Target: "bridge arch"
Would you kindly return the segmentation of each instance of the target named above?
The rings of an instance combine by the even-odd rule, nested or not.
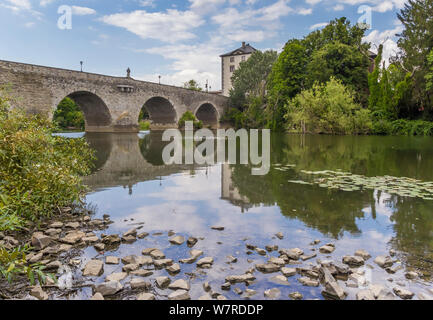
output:
[[[200,104],[194,113],[197,119],[202,121],[205,126],[217,126],[219,121],[220,116],[218,111],[216,107],[211,103],[210,102],[206,102],[201,104]]]
[[[94,93],[88,91],[82,90],[78,90],[80,91],[75,91],[64,96],[56,103],[54,107],[57,108],[59,104],[65,97],[69,97],[71,99],[77,104],[84,115],[85,125],[85,130],[90,132],[95,131],[104,131],[104,128],[111,126],[112,122],[112,118],[109,109],[104,101],[99,96]]]
[[[174,106],[169,99],[159,96],[154,96],[156,97],[149,98],[144,104],[142,108],[146,109],[148,113],[153,126],[157,126],[159,125],[163,126],[172,125],[177,123],[178,117],[177,112]]]

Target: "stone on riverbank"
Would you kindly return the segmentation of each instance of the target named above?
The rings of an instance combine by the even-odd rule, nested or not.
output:
[[[118,273],[113,273],[107,276],[105,280],[106,281],[121,281],[125,279],[128,275],[126,272],[116,272]]]
[[[214,259],[211,257],[205,257],[203,258],[198,261],[197,260],[197,265],[198,267],[202,267],[208,265],[212,265],[214,263]]]
[[[221,226],[212,226],[211,229],[214,230],[218,231],[222,231],[226,228],[225,227]]]
[[[31,242],[32,246],[37,250],[41,250],[45,248],[51,244],[52,240],[52,238],[48,236],[47,236],[41,232],[36,232],[32,234]]]
[[[281,249],[280,248],[279,253],[286,256],[290,259],[295,260],[299,260],[302,255],[304,254],[303,250],[302,250],[298,248],[293,248],[291,249]]]
[[[134,278],[130,280],[130,285],[132,289],[144,289],[149,290],[151,287],[151,283],[144,280],[140,278]]]
[[[280,266],[275,264],[269,263],[265,264],[256,264],[255,266],[257,270],[263,273],[272,273],[277,272],[280,270]]]
[[[410,291],[399,287],[395,287],[393,290],[395,294],[401,298],[401,299],[408,300],[412,299],[414,295],[414,293]]]
[[[297,292],[293,292],[288,295],[292,300],[301,300],[303,299],[303,295],[301,293]]]
[[[48,300],[49,297],[47,293],[42,290],[41,286],[37,285],[32,287],[29,294],[34,297],[40,300]]]
[[[342,259],[342,261],[343,263],[353,267],[356,267],[364,265],[364,263],[365,263],[363,258],[359,256],[344,256]]]
[[[92,296],[90,300],[98,300],[100,301],[105,300],[102,294],[98,292],[96,293]]]
[[[173,275],[179,273],[181,270],[180,265],[176,263],[166,268],[166,270],[169,274]]]
[[[168,299],[171,300],[190,300],[190,297],[188,291],[184,290],[177,290],[169,294]]]
[[[240,283],[249,281],[253,281],[256,279],[252,274],[246,273],[247,274],[239,275],[235,275],[227,276],[225,279],[226,281],[234,284],[235,283]]]
[[[95,286],[95,291],[98,292],[105,297],[106,296],[110,296],[115,294],[122,290],[123,288],[122,284],[118,281],[107,281],[109,282],[104,282]]]
[[[108,264],[116,265],[119,264],[119,260],[121,260],[117,257],[113,256],[107,256],[105,260],[105,263]]]
[[[137,298],[137,300],[147,300],[145,301],[155,300],[155,295],[151,293],[141,293]]]
[[[267,289],[264,293],[264,295],[266,298],[273,299],[278,299],[280,297],[281,293],[281,291],[277,288],[273,288],[268,290]]]
[[[185,238],[182,236],[176,236],[172,238],[168,241],[172,244],[177,245],[181,245],[185,242]]]
[[[389,256],[379,256],[375,258],[374,261],[377,265],[383,268],[391,267],[393,264],[394,263],[391,257]]]
[[[319,252],[324,254],[328,254],[332,253],[335,249],[335,247],[333,246],[327,245],[325,245],[319,248]]]
[[[188,282],[182,279],[180,279],[175,281],[170,284],[169,284],[168,288],[172,290],[184,290],[188,291],[190,290],[190,286]]]
[[[83,272],[83,276],[100,276],[104,272],[103,265],[104,265],[102,261],[101,260],[93,259],[94,260],[90,260],[86,265]]]
[[[286,277],[290,277],[296,275],[297,271],[296,268],[294,268],[282,267],[281,269],[281,273]]]
[[[355,256],[359,256],[360,257],[366,261],[371,258],[371,255],[365,250],[359,249],[361,250],[357,250],[354,254]]]
[[[159,277],[158,276],[155,280],[157,287],[161,288],[159,289],[163,289],[165,288],[169,285],[171,281],[169,277],[163,276]]]
[[[319,285],[319,281],[311,279],[307,277],[300,277],[302,278],[298,278],[298,280],[302,285],[312,287],[318,287]]]

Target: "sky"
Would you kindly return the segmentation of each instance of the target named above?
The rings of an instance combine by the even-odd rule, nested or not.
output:
[[[161,83],[180,86],[189,79],[196,79],[203,87],[207,80],[212,90],[221,90],[221,60],[219,56],[240,47],[243,40],[257,49],[281,51],[288,39],[302,38],[312,31],[324,27],[330,20],[344,16],[354,23],[368,23],[370,27],[364,40],[372,43],[372,51],[377,51],[378,44],[385,43],[385,58],[397,52],[396,35],[403,29],[397,18],[397,14],[407,0],[192,0],[74,0],[0,0],[0,60],[5,60],[78,70],[82,60],[84,71],[116,76],[126,76],[126,69],[130,67],[132,78],[156,82],[161,75]]]

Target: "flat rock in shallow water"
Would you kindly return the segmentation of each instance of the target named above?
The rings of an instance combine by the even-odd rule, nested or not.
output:
[[[101,260],[93,259],[95,260],[90,260],[86,265],[83,271],[83,276],[100,276],[104,272],[103,265],[104,265],[102,261]]]
[[[361,266],[365,264],[364,259],[358,256],[345,256],[342,258],[342,262],[350,266]]]
[[[319,252],[324,254],[328,254],[332,253],[335,249],[335,247],[327,245],[325,245],[319,248]]]
[[[303,250],[302,250],[298,248],[293,248],[291,249],[281,249],[280,248],[279,253],[286,256],[290,259],[295,260],[299,260],[302,255],[304,254]]]
[[[286,263],[284,259],[280,258],[273,257],[268,260],[268,263],[277,265],[282,266],[284,266]]]
[[[414,293],[408,290],[402,288],[396,287],[393,290],[395,294],[401,298],[402,299],[409,300],[413,298],[414,294]]]
[[[185,242],[185,238],[182,236],[176,236],[172,238],[168,241],[172,244],[177,245],[181,245]]]
[[[282,269],[281,267],[281,272],[284,276],[289,277],[293,276],[297,274],[297,272],[296,268],[291,268],[283,267]]]
[[[181,270],[180,265],[176,263],[166,268],[166,271],[171,274],[176,274],[180,272]]]
[[[300,277],[302,278],[298,278],[298,280],[302,285],[312,287],[318,287],[319,285],[319,281],[311,279],[307,277]]]
[[[379,256],[375,258],[374,261],[377,265],[383,268],[391,267],[393,265],[393,261],[391,257],[389,256]]]
[[[184,290],[177,290],[169,294],[168,299],[171,300],[190,300],[190,297],[188,291]]]
[[[301,300],[303,299],[303,295],[301,293],[297,292],[292,292],[294,293],[291,293],[288,295],[291,299],[296,300]]]
[[[273,299],[278,299],[280,297],[281,293],[281,291],[277,288],[273,288],[268,290],[267,289],[264,293],[264,295],[266,298]]]
[[[211,229],[214,230],[218,231],[222,231],[226,228],[225,227],[221,226],[212,226]]]
[[[165,276],[161,276],[156,278],[155,281],[158,287],[162,289],[166,288],[170,283],[171,282],[170,278]]]
[[[140,278],[134,278],[130,280],[130,285],[132,289],[150,289],[151,287],[151,283],[144,280]]]
[[[110,296],[115,294],[122,290],[123,288],[122,284],[118,281],[108,281],[110,282],[106,282],[96,285],[95,290],[97,292],[101,293],[104,297],[106,296]]]
[[[153,274],[153,272],[149,270],[142,269],[138,269],[140,270],[133,271],[129,274],[136,276],[145,277],[147,277]]]
[[[359,300],[375,300],[375,299],[374,295],[372,291],[368,289],[363,289],[365,290],[361,290],[356,293],[356,299]]]
[[[161,251],[159,249],[155,249],[150,252],[150,256],[155,259],[163,259],[165,258],[165,254]],[[144,253],[143,254],[144,256]]]
[[[190,286],[188,282],[182,279],[180,279],[171,283],[168,287],[169,289],[174,290],[179,290],[179,289],[188,291],[190,290]]]
[[[275,264],[269,263],[265,264],[256,264],[255,266],[258,271],[265,273],[272,273],[277,272],[280,270],[280,266]]]
[[[122,271],[125,272],[130,272],[138,270],[140,266],[138,265],[140,264],[136,264],[134,263],[132,264],[128,264],[123,266]]]
[[[161,269],[162,268],[166,268],[164,267],[171,266],[173,264],[173,260],[171,259],[157,259],[159,260],[154,260],[153,265],[154,263],[155,268]]]
[[[188,248],[189,247],[193,247],[198,241],[198,239],[194,237],[189,237],[187,241]]]
[[[96,293],[92,296],[90,300],[105,300],[102,294],[98,292]]]
[[[371,258],[371,255],[365,250],[360,249],[362,250],[357,250],[354,255],[357,256],[358,256],[364,259],[365,261]]]
[[[155,295],[150,293],[141,293],[137,298],[137,300],[155,300]]]
[[[105,280],[106,281],[121,281],[125,279],[128,275],[126,272],[119,272],[117,273],[113,273],[107,276]]]
[[[214,261],[215,260],[211,257],[207,257],[203,258],[198,261],[197,262],[197,266],[202,267],[200,266],[207,265],[212,265]]]
[[[228,282],[233,283],[240,283],[249,281],[253,281],[256,279],[252,274],[246,273],[247,274],[239,275],[234,275],[228,276],[224,279]]]

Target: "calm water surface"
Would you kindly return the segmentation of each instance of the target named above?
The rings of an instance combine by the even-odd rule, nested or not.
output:
[[[106,252],[105,255],[125,256],[131,254],[140,255],[143,248],[154,247],[162,249],[168,258],[176,260],[189,257],[187,245],[171,246],[167,240],[167,232],[171,230],[181,235],[202,238],[194,248],[204,250],[204,256],[214,257],[215,263],[205,274],[197,273],[194,265],[181,265],[183,271],[173,278],[190,278],[186,273],[196,273],[191,280],[191,296],[194,300],[204,294],[202,283],[209,280],[214,290],[231,299],[240,299],[233,291],[222,291],[220,287],[227,275],[242,274],[257,263],[263,263],[269,259],[256,254],[246,255],[245,243],[250,243],[262,248],[275,244],[282,248],[300,247],[308,255],[318,246],[309,245],[315,238],[323,243],[334,242],[337,250],[329,257],[340,262],[343,255],[352,255],[358,249],[365,249],[374,257],[367,262],[374,267],[372,274],[366,266],[368,279],[375,284],[382,284],[392,289],[397,283],[416,293],[422,292],[432,295],[433,253],[433,201],[394,195],[378,190],[341,191],[289,182],[306,178],[301,171],[340,170],[369,177],[382,176],[406,177],[426,181],[433,181],[433,139],[405,137],[356,137],[310,136],[272,134],[271,161],[273,166],[267,176],[252,176],[250,166],[219,164],[210,167],[163,165],[161,157],[162,149],[161,134],[152,132],[136,134],[84,134],[87,140],[97,153],[96,171],[84,180],[91,188],[86,201],[96,208],[96,218],[108,213],[114,222],[104,233],[121,233],[142,223],[141,232],[150,232],[151,236],[131,244],[122,244],[116,252]],[[264,290],[276,287],[282,291],[281,299],[287,299],[290,292],[299,291],[308,299],[323,299],[320,288],[304,287],[296,280],[297,276],[289,278],[289,286],[277,285],[270,280],[275,274],[266,275],[256,272],[257,281],[249,287],[258,291],[254,299],[262,299]],[[388,255],[392,248],[404,268],[395,274],[389,274],[375,265],[372,260],[378,255]],[[420,279],[413,281],[405,280],[404,273],[414,269],[423,275]],[[107,274],[121,271],[122,266],[105,266],[105,274],[95,281],[103,281]],[[93,248],[87,248],[84,255],[85,259],[101,257]],[[359,289],[347,288],[341,283],[352,300]],[[227,254],[239,258],[237,263],[227,264]],[[226,227],[223,232],[210,230],[215,224]],[[160,275],[167,275],[165,270],[155,271],[151,279]],[[274,235],[278,232],[284,233],[284,240],[279,240]],[[90,296],[92,292],[84,290],[80,297]],[[326,259],[326,255],[317,252],[317,258]],[[162,297],[171,291],[157,291]],[[238,284],[233,287],[245,288],[245,284]],[[307,267],[314,259],[304,263]],[[279,256],[275,251],[269,256]],[[161,231],[163,235],[151,235]]]

